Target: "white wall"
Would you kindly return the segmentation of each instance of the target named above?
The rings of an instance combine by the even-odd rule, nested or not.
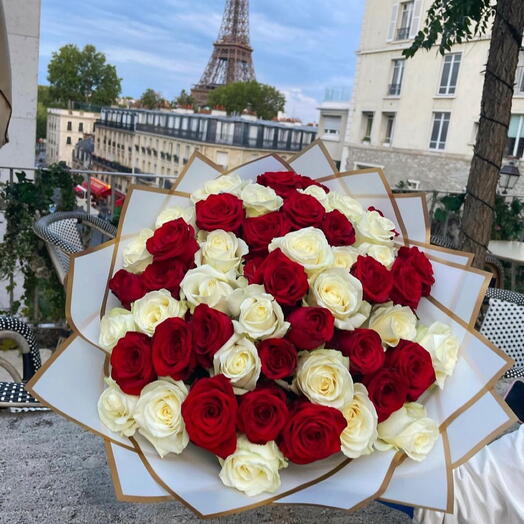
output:
[[[27,167],[34,167],[35,159],[36,117],[38,74],[39,41],[40,31],[40,0],[1,0],[3,4],[5,14],[9,45],[12,77],[13,112],[8,132],[10,141],[0,151],[0,166]],[[1,178],[5,181],[5,171]]]

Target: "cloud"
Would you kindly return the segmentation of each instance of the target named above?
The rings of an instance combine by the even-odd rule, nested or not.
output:
[[[315,122],[318,121],[318,113],[317,109],[319,105],[319,101],[314,98],[314,97],[306,95],[301,88],[296,87],[294,88],[280,89],[286,98],[286,106],[285,111],[288,116],[301,119],[305,123]]]

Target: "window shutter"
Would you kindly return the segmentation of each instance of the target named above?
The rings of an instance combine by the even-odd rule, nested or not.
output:
[[[398,16],[399,3],[394,3],[392,11],[392,15],[389,27],[388,35],[387,40],[388,42],[393,40],[396,28]]]
[[[324,127],[325,129],[329,129],[337,131],[340,131],[341,117],[339,116],[324,116]]]
[[[410,30],[409,38],[411,39],[415,37],[419,29],[421,14],[421,0],[415,0],[414,4],[413,15]]]

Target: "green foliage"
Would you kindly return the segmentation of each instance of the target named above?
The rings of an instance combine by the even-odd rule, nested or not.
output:
[[[164,100],[161,94],[150,88],[147,88],[141,96],[139,102],[141,106],[147,109],[157,109],[163,106]]]
[[[461,194],[453,195],[449,194],[439,198],[438,197],[437,204],[434,211],[434,217],[436,221],[441,222],[445,222],[447,218],[457,214],[461,208],[464,202],[465,198],[465,194]]]
[[[192,94],[187,93],[185,89],[182,89],[178,97],[172,101],[171,106],[174,107],[181,107],[190,106],[194,107],[196,105],[196,101],[194,97],[190,95]]]
[[[434,0],[428,11],[424,26],[417,34],[411,47],[403,51],[403,55],[412,58],[419,49],[430,50],[434,45],[438,45],[438,49],[441,54],[448,52],[454,44],[459,44],[476,36],[487,32],[496,9],[496,3],[491,0]]]
[[[495,220],[493,225],[491,238],[497,240],[521,240],[524,233],[524,202],[515,198],[511,202],[507,202],[505,198],[501,196],[497,196],[495,204]]]
[[[266,120],[270,120],[277,116],[278,112],[284,110],[286,100],[283,94],[274,87],[254,81],[248,82],[239,82],[226,85],[216,89],[210,93],[208,103],[212,106],[222,106],[228,114],[240,114],[245,110],[249,110],[255,113],[258,117]]]
[[[50,84],[49,94],[54,101],[69,102],[82,102],[101,106],[113,103],[121,91],[121,80],[118,76],[115,66],[106,63],[106,58],[104,54],[97,51],[93,45],[86,45],[81,51],[76,45],[67,44],[52,54],[48,67],[48,80]]]
[[[21,312],[32,321],[38,321],[40,317],[53,321],[62,319],[64,315],[65,296],[63,288],[57,277],[43,241],[36,236],[32,229],[34,222],[40,217],[50,213],[51,209],[58,211],[68,211],[76,208],[76,199],[74,193],[74,187],[81,182],[81,177],[72,174],[63,162],[35,172],[35,181],[28,179],[24,172],[16,173],[17,182],[2,184],[0,195],[5,212],[6,228],[4,239],[0,246],[0,279],[10,279],[19,271],[24,275],[24,292],[22,298],[25,307]],[[16,313],[20,307],[20,303],[15,303],[11,313]]]

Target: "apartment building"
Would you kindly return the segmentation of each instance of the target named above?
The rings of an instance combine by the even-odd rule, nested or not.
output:
[[[85,135],[93,134],[95,129],[94,126],[96,121],[99,117],[99,113],[84,111],[64,109],[49,108],[47,112],[46,161],[48,165],[58,162],[63,161],[69,166],[73,166],[73,153],[76,143],[83,139]]]
[[[391,184],[409,180],[412,188],[461,190],[465,187],[477,134],[485,67],[489,50],[489,35],[455,46],[443,57],[435,49],[428,51],[420,50],[413,59],[404,59],[402,51],[411,46],[414,37],[422,25],[432,0],[366,0],[366,6],[362,25],[353,92],[347,118],[347,126],[343,130],[344,112],[338,107],[339,134],[341,143],[340,162],[345,169],[352,169],[378,166],[383,168]],[[518,69],[505,160],[521,163],[524,153],[524,51]],[[328,128],[324,122],[330,111],[321,107],[320,127]],[[520,180],[515,192],[524,194],[524,180]]]
[[[303,149],[316,138],[317,127],[281,123],[240,117],[228,117],[223,115],[168,111],[157,111],[111,108],[103,108],[95,127],[95,137],[92,167],[101,171],[113,171],[157,174],[178,176],[194,152],[198,151],[225,169],[231,168],[275,151],[286,159]],[[130,179],[118,178],[117,189],[126,192]]]

